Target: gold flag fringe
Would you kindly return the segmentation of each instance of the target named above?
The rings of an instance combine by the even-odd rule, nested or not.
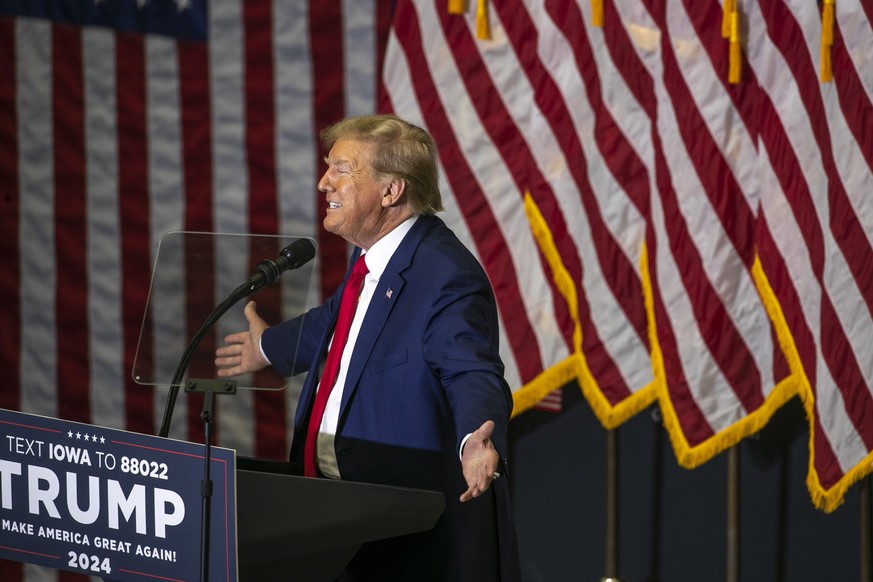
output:
[[[653,375],[653,381],[616,405],[612,405],[604,396],[590,370],[582,349],[582,330],[578,309],[578,288],[563,263],[549,227],[529,192],[525,192],[524,208],[533,235],[544,259],[552,273],[554,285],[566,304],[573,323],[572,352],[567,358],[543,371],[535,378],[513,393],[514,404],[513,417],[531,408],[551,392],[575,380],[598,420],[605,429],[613,429],[656,401],[660,407],[664,425],[679,464],[691,470],[764,428],[774,414],[792,398],[799,397],[805,411],[809,433],[808,445],[809,461],[806,482],[813,504],[828,513],[840,506],[849,487],[873,471],[873,451],[829,489],[823,487],[815,470],[814,458],[815,398],[777,297],[771,287],[757,253],[750,271],[765,309],[774,326],[778,343],[786,358],[791,373],[772,389],[761,407],[703,442],[692,445],[686,439],[670,396],[654,310],[653,290],[646,244],[641,247],[640,272],[646,313]]]
[[[796,394],[800,399],[806,414],[808,426],[808,450],[809,458],[806,482],[813,504],[827,513],[834,511],[843,503],[845,495],[849,487],[873,472],[873,450],[852,469],[846,472],[840,480],[828,489],[823,488],[816,471],[814,463],[815,407],[815,396],[799,356],[794,339],[790,331],[781,306],[757,256],[751,272],[764,305],[776,331],[777,339],[786,357],[794,381],[791,387],[792,395]]]
[[[513,394],[514,402],[513,417],[533,406],[549,393],[575,380],[600,423],[608,429],[615,428],[651,404],[655,399],[654,384],[649,384],[614,406],[605,398],[590,370],[582,349],[582,331],[578,308],[578,291],[572,278],[562,261],[547,223],[529,192],[525,192],[524,207],[532,233],[543,256],[551,271],[556,289],[566,303],[569,314],[574,324],[572,343],[572,353],[562,361],[546,370]]]

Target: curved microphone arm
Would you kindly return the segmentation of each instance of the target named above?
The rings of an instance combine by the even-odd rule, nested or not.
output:
[[[247,285],[241,285],[226,299],[213,310],[189,343],[178,363],[170,385],[167,402],[165,408],[161,427],[158,435],[167,438],[175,404],[184,374],[195,350],[212,326],[238,301],[252,293]],[[244,293],[240,294],[241,289]]]

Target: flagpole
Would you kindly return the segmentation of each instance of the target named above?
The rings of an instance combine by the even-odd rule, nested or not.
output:
[[[607,430],[607,482],[606,511],[607,515],[606,536],[605,577],[601,578],[601,582],[619,582],[619,545],[618,541],[619,525],[619,499],[618,495],[619,483],[618,456],[618,428]]]
[[[728,449],[727,486],[727,502],[726,506],[727,514],[726,566],[726,582],[738,582],[740,561],[739,548],[739,529],[740,509],[739,486],[739,449],[737,445]]]
[[[873,478],[869,474],[861,481],[859,494],[860,500],[859,504],[860,508],[860,578],[861,582],[873,582],[873,517],[871,517],[871,501],[873,501]]]

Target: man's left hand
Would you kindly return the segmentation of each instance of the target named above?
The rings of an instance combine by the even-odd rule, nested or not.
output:
[[[464,502],[477,497],[488,489],[493,479],[498,478],[497,468],[499,461],[499,455],[495,448],[491,439],[495,426],[493,421],[489,420],[484,422],[481,427],[471,434],[464,446],[462,456],[462,469],[468,488],[460,497],[460,501]]]

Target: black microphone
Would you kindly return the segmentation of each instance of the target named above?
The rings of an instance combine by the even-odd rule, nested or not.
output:
[[[277,281],[281,274],[288,270],[296,269],[302,266],[314,258],[316,250],[314,244],[308,239],[302,238],[293,242],[280,251],[279,255],[275,260],[265,259],[256,264],[256,272],[241,287],[248,289],[248,295]]]

